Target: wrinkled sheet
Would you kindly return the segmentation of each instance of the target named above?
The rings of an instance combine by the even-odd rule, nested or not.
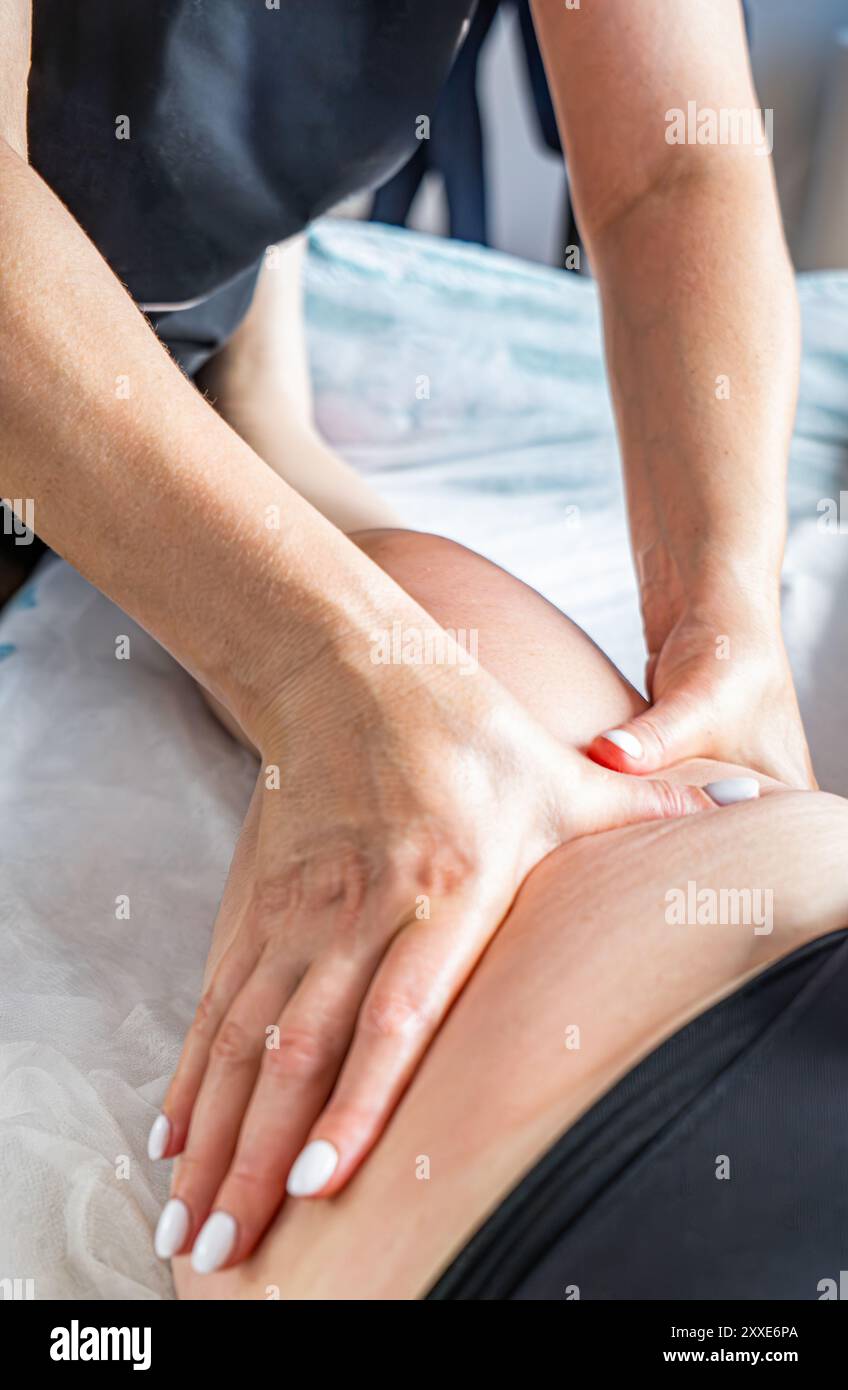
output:
[[[253,763],[208,714],[191,681],[155,643],[62,562],[49,560],[0,618],[0,825],[0,1279],[33,1279],[36,1298],[172,1298],[170,1275],[151,1255],[151,1231],[166,1193],[167,1169],[148,1164],[144,1146],[198,995],[211,926],[254,774]],[[353,223],[325,221],[313,229],[308,270],[308,321],[318,417],[323,431],[415,527],[447,534],[483,552],[535,586],[582,623],[636,684],[643,657],[610,409],[602,375],[596,294],[592,284],[474,248]],[[791,468],[791,532],[783,593],[788,639],[821,782],[848,795],[848,746],[842,728],[848,644],[848,496],[844,536],[820,530],[818,503],[848,487],[848,275],[826,274],[800,280],[806,334],[802,394]],[[115,659],[119,636],[130,637],[130,660]]]

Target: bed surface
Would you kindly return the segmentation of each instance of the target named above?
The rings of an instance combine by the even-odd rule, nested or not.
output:
[[[0,1278],[34,1279],[36,1298],[172,1298],[169,1272],[151,1254],[151,1232],[167,1190],[167,1170],[146,1161],[146,1140],[195,1004],[214,914],[254,776],[252,760],[215,724],[187,676],[132,622],[61,562],[50,559],[0,617],[0,719],[5,747],[0,773]],[[354,223],[324,221],[312,233],[308,273],[308,317],[319,426],[417,529],[433,529],[474,547],[531,583],[583,624],[636,684],[641,684],[642,650],[611,414],[600,365],[600,334],[595,290],[591,283],[471,247]],[[845,535],[821,530],[819,503],[848,489],[848,273],[801,277],[805,340],[802,392],[790,474],[791,528],[783,589],[787,636],[820,782],[848,796],[848,743],[842,732],[848,645],[848,494],[843,501]],[[115,639],[130,636],[130,661],[115,660]]]

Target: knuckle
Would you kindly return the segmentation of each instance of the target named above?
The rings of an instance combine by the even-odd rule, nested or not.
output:
[[[242,1024],[233,1018],[225,1020],[214,1038],[211,1048],[211,1057],[215,1063],[227,1067],[237,1066],[255,1058],[261,1043],[261,1038],[252,1034],[244,1028]]]
[[[260,944],[272,937],[284,918],[299,907],[298,885],[293,875],[287,874],[258,882],[254,888],[246,918],[247,932]]]
[[[332,835],[320,845],[305,844],[294,849],[290,862],[282,871],[257,883],[253,893],[249,914],[250,928],[260,942],[277,935],[283,922],[300,913],[316,913],[331,909],[342,918],[354,924],[359,920],[368,892],[378,875],[378,868],[371,853],[346,836]]]
[[[664,779],[655,782],[655,793],[658,810],[662,818],[672,819],[686,815],[692,808],[687,789]]]
[[[462,847],[431,830],[424,834],[413,837],[391,853],[385,876],[393,893],[409,896],[410,888],[413,893],[423,892],[436,897],[446,897],[460,892],[479,875],[480,868],[479,855],[471,846]]]
[[[323,1038],[313,1031],[299,1028],[282,1028],[276,1048],[267,1049],[263,1061],[263,1069],[274,1079],[309,1080],[323,1071],[327,1063],[327,1047]]]
[[[422,998],[407,991],[395,989],[377,989],[365,1000],[360,1019],[360,1026],[363,1032],[372,1036],[399,1039],[413,1037],[425,1031],[432,1018],[432,1009]]]
[[[438,897],[445,897],[459,893],[479,875],[479,864],[475,856],[461,853],[455,849],[445,849],[427,862],[419,865],[417,877],[417,884],[421,889]]]
[[[213,993],[210,988],[202,996],[197,1006],[190,1030],[192,1034],[196,1039],[208,1041],[214,1036],[214,1019],[217,1011]]]

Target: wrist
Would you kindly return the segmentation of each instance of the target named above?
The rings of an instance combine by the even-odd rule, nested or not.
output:
[[[679,561],[664,543],[656,542],[636,550],[634,555],[644,614],[663,612],[668,627],[686,611],[721,612],[759,612],[764,618],[780,621],[780,586],[782,553],[756,552],[749,546],[718,546],[714,543],[699,550],[695,546]]]
[[[758,625],[780,625],[780,568],[774,563],[752,563],[748,558],[734,563],[724,559],[715,566],[706,567],[693,577],[684,591],[684,604],[687,609],[698,612],[727,615],[728,618],[748,626],[753,619]]]
[[[332,568],[330,554],[323,572],[324,590],[318,601],[311,592],[296,615],[277,613],[275,634],[250,639],[265,657],[254,669],[252,683],[240,689],[240,722],[262,753],[272,746],[277,753],[306,729],[310,738],[334,742],[342,729],[362,728],[371,720],[381,721],[386,708],[399,709],[410,692],[438,683],[442,660],[451,667],[468,661],[464,651],[451,658],[457,642],[381,569],[342,536],[345,563]],[[442,653],[434,665],[414,657],[419,648]]]

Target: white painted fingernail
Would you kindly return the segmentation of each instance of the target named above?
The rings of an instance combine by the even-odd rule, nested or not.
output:
[[[289,1195],[297,1197],[314,1195],[322,1189],[329,1180],[338,1165],[339,1156],[335,1147],[327,1141],[315,1140],[308,1144],[301,1152],[290,1171],[287,1183],[287,1191]]]
[[[714,781],[705,785],[703,789],[718,806],[725,806],[752,799],[758,798],[760,790],[759,783],[754,777],[741,776]]]
[[[170,1121],[164,1113],[160,1113],[154,1121],[149,1134],[147,1147],[148,1157],[154,1161],[162,1158],[169,1142],[171,1131]]]
[[[154,1240],[154,1249],[158,1258],[165,1260],[170,1259],[183,1247],[190,1224],[190,1215],[186,1204],[178,1199],[169,1199],[162,1211],[156,1229]]]
[[[643,749],[637,737],[628,731],[620,729],[615,729],[604,732],[601,737],[612,743],[633,758],[637,759],[643,757]]]
[[[192,1251],[191,1264],[194,1271],[200,1274],[209,1274],[218,1269],[228,1258],[234,1246],[237,1232],[236,1220],[229,1214],[223,1211],[216,1211],[208,1218],[197,1237]]]

